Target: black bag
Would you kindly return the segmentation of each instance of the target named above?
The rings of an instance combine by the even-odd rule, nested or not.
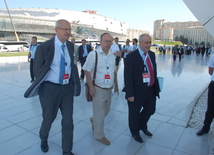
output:
[[[89,86],[86,82],[85,84],[85,88],[86,98],[87,102],[88,102],[92,101],[93,97],[90,95],[90,91]]]
[[[88,83],[86,81],[85,86],[85,90],[86,98],[87,102],[88,102],[92,101],[93,97],[90,95],[90,91]],[[94,86],[96,76],[97,64],[97,53],[95,50],[96,56],[95,61],[95,65],[93,78],[93,82],[92,82]]]

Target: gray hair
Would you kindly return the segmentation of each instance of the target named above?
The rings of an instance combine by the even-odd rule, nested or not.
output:
[[[102,33],[104,34],[100,35],[100,41],[102,41],[103,36],[107,34],[111,36],[113,41],[113,38],[111,34],[109,33]]]
[[[55,24],[55,28],[60,27],[61,27],[61,21],[67,21],[69,23],[67,20],[63,19],[58,19],[60,20],[57,20]]]
[[[145,34],[141,34],[139,37],[139,42],[142,41],[143,41],[143,37],[146,36],[152,37],[148,34],[144,33]]]

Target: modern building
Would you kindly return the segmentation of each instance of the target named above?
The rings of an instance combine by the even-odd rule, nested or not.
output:
[[[213,46],[214,46],[214,39],[212,35],[204,28],[200,22],[196,21],[178,22],[164,22],[164,19],[160,20],[156,20],[154,23],[154,28],[156,27],[160,27],[156,29],[154,29],[154,33],[155,39],[159,39],[163,41],[167,41],[165,40],[172,41],[177,39],[175,38],[183,37],[188,40],[188,44],[195,45],[195,44],[199,44],[199,45],[203,42],[204,42],[206,46],[207,44]]]
[[[163,27],[168,27],[166,26],[176,29],[180,29],[192,27],[203,26],[199,23],[201,22],[195,21],[188,21],[186,22],[164,22],[162,26]]]
[[[168,26],[165,27],[161,28],[158,28],[156,31],[156,38],[159,38],[160,40],[167,41],[173,41],[173,32],[174,34],[173,30],[175,29]]]
[[[125,40],[127,35],[127,27],[126,23],[119,21],[115,19],[100,15],[95,11],[90,10],[82,11],[83,12],[69,10],[53,9],[28,8],[25,9],[23,8],[19,8],[15,9],[10,9],[10,12],[12,19],[14,25],[17,33],[20,38],[20,40],[24,40],[31,37],[33,35],[39,36],[39,38],[49,39],[55,34],[54,29],[56,21],[60,19],[65,19],[69,21],[72,26],[72,36],[79,40],[83,38],[88,39],[99,39],[99,37],[102,33],[107,32],[111,34],[115,37],[119,37],[121,40]],[[6,9],[0,9],[0,40],[15,40],[13,26],[11,23],[8,13]]]
[[[162,28],[163,22],[164,24],[164,19],[160,19],[162,20],[158,20],[154,21],[153,33],[153,37],[154,39],[158,38],[156,34],[156,31],[161,28]]]
[[[127,29],[127,39],[133,40],[131,39],[136,38],[138,39],[141,34],[145,33],[149,34],[150,32],[149,31],[141,30],[131,29]]]
[[[194,45],[201,45],[203,42],[206,46],[210,45],[208,46],[214,46],[214,39],[208,31],[202,26],[197,26],[199,27],[192,27],[181,29],[174,30],[174,39],[175,41],[176,37],[178,37],[182,36],[187,39],[188,39],[188,44],[196,46]]]

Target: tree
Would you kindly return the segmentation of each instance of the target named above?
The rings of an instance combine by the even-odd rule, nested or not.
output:
[[[197,42],[195,42],[195,46],[198,46],[200,44]]]
[[[203,41],[199,44],[203,46],[206,44],[203,42]]]
[[[191,46],[193,42],[191,39],[189,43]]]
[[[180,37],[180,41],[184,44],[188,44],[188,39],[181,35]]]
[[[178,36],[176,36],[175,39],[175,41],[180,41]]]
[[[210,46],[210,44],[211,43],[207,42],[206,46]]]

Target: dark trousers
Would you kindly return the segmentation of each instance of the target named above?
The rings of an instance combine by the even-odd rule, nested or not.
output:
[[[208,91],[208,101],[207,105],[208,103],[207,110],[205,116],[204,124],[203,129],[203,130],[208,131],[210,130],[210,126],[214,117],[214,81],[213,81],[209,84]]]
[[[34,81],[34,77],[33,66],[33,59],[30,59],[30,72],[31,80]]]
[[[120,59],[121,58],[117,56],[115,59],[115,66],[119,66]]]
[[[128,118],[129,120],[129,128],[132,135],[138,135],[140,130],[143,130],[147,129],[147,123],[149,120],[150,116],[154,114],[156,105],[156,98],[155,93],[154,86],[150,88],[149,87],[147,93],[145,96],[145,100],[140,103],[134,102],[129,102],[128,100],[129,114]],[[143,110],[141,110],[142,108],[143,106]]]
[[[173,59],[175,62],[176,58],[177,53],[173,52]]]
[[[81,60],[81,67],[83,67],[84,63],[85,65],[86,59],[88,57],[83,57]],[[80,78],[83,79],[84,79],[84,76],[85,74],[83,69],[81,69],[81,73]]]
[[[62,116],[61,124],[62,128],[61,133],[62,131],[62,149],[67,152],[71,151],[73,146],[73,127],[74,129],[73,122],[73,90],[71,81],[69,84],[64,85],[54,84],[50,82],[43,82],[39,90],[39,97],[42,109],[42,114],[43,120],[41,125],[40,132],[39,132],[41,140],[44,141],[48,139],[49,132],[52,124],[56,117],[58,112],[58,109],[60,109]]]
[[[182,53],[178,53],[179,57],[179,61],[181,61],[181,59]]]
[[[126,58],[123,58],[124,63],[124,67],[125,65]]]

